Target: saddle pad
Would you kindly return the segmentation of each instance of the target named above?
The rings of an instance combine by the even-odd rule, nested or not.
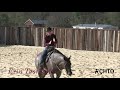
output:
[[[45,62],[49,62],[47,61],[49,60],[51,55],[54,51],[55,50],[51,51],[47,54],[47,57]]]

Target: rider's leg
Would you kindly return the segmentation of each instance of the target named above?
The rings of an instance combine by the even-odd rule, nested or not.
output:
[[[49,46],[48,48],[48,52],[52,51],[56,48],[53,46]]]
[[[40,65],[43,66],[44,66],[44,63],[46,59],[47,53],[47,47],[46,46],[41,56],[40,62],[41,60]]]

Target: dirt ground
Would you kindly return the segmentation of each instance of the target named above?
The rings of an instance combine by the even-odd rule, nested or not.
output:
[[[68,76],[65,71],[64,69],[62,73],[62,74],[60,78],[119,78],[120,76],[120,53],[112,52],[105,52],[91,51],[75,50],[71,50],[60,48],[56,48],[59,50],[68,57],[71,55],[72,70],[73,74],[72,76]],[[28,46],[14,45],[12,46],[0,46],[0,78],[38,78],[38,74],[37,74],[35,66],[35,59],[36,55],[44,49],[43,47]],[[50,78],[49,73],[48,75],[47,73],[46,78]]]

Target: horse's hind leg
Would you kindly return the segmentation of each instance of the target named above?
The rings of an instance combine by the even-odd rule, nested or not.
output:
[[[41,72],[40,70],[38,73],[39,78],[44,78],[45,77]]]
[[[45,77],[47,73],[48,72],[44,73],[43,72],[39,70],[38,75],[40,78],[45,78]]]
[[[60,78],[61,74],[61,71],[57,71],[59,72],[56,72],[56,78]]]
[[[54,74],[50,72],[49,73],[51,78],[54,78]]]

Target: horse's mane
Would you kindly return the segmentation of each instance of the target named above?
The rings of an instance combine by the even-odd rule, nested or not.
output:
[[[57,53],[61,54],[64,58],[65,61],[67,61],[67,57],[62,53],[58,50],[57,49],[53,50]]]

